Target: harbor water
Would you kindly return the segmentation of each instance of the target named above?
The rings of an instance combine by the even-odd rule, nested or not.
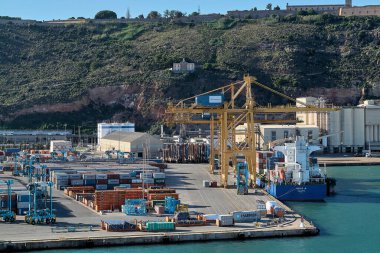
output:
[[[119,253],[125,252],[142,253],[174,253],[215,252],[219,253],[242,252],[257,252],[276,253],[280,252],[303,253],[321,253],[325,252],[348,253],[380,252],[380,166],[355,166],[351,167],[334,167],[328,168],[328,176],[337,178],[336,195],[327,198],[325,202],[317,203],[286,203],[296,211],[304,215],[321,229],[320,236],[297,238],[265,239],[238,241],[224,241],[200,243],[192,243],[145,246],[133,246],[106,248],[60,250],[42,251],[46,253],[102,253],[106,252]]]

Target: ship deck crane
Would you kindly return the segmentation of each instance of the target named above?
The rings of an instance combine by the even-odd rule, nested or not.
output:
[[[211,95],[217,93],[222,93],[227,100],[219,107],[209,107],[191,103],[197,96],[184,99],[175,104],[169,103],[166,112],[166,120],[167,124],[210,124],[210,171],[214,173],[215,158],[219,159],[221,171],[221,177],[220,182],[224,187],[228,187],[229,163],[231,162],[234,169],[237,165],[237,156],[244,156],[247,164],[250,175],[250,184],[255,184],[256,180],[256,162],[255,123],[267,123],[276,124],[295,123],[297,120],[283,119],[277,119],[278,114],[288,113],[305,112],[325,112],[337,110],[333,108],[320,108],[306,104],[268,87],[258,82],[256,78],[252,76],[244,76],[244,80],[233,83],[198,95]],[[305,107],[296,107],[291,105],[281,106],[259,106],[254,99],[252,88],[252,84],[256,85],[293,102],[303,105]],[[245,142],[241,143],[236,142],[236,126],[246,124]],[[201,115],[211,115],[209,120],[202,119]],[[218,139],[215,146],[214,139]]]

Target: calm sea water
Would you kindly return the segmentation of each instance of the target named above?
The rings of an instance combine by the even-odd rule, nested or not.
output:
[[[102,253],[106,252],[119,253],[125,252],[144,253],[184,253],[207,252],[227,253],[250,252],[278,253],[282,252],[299,253],[322,253],[326,252],[349,253],[380,252],[380,166],[334,167],[328,169],[329,176],[337,178],[336,195],[328,198],[325,203],[287,203],[293,208],[304,215],[321,229],[320,235],[315,237],[270,239],[235,241],[226,241],[199,243],[188,243],[172,245],[139,246],[119,247],[108,248],[42,251],[46,253]]]

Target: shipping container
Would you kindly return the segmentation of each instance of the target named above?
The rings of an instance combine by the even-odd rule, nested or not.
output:
[[[107,184],[102,184],[104,185],[97,184],[96,186],[96,190],[107,190],[107,186],[108,188]]]
[[[224,94],[220,93],[216,93],[214,94],[204,95],[196,96],[195,100],[195,104],[199,107],[219,107],[223,106],[224,102]]]
[[[69,178],[71,181],[71,179],[75,180],[79,180],[82,179],[82,175],[80,174],[69,174]]]
[[[108,178],[107,174],[96,174],[96,179],[98,180],[99,179],[103,180],[107,180]]]
[[[119,185],[120,183],[119,179],[108,179],[108,184],[111,185]]]
[[[96,184],[96,180],[94,179],[85,179],[84,181],[84,185],[87,186],[95,186]]]
[[[96,179],[96,175],[94,174],[82,174],[82,178],[85,180],[95,180]]]
[[[82,179],[78,179],[80,180],[70,180],[70,184],[73,186],[83,186],[84,182]]]
[[[259,221],[261,219],[261,215],[260,211],[256,210],[252,211],[242,211],[232,212],[233,218],[236,223],[242,223]]]
[[[120,180],[125,179],[131,179],[131,174],[129,173],[119,173],[119,176]]]
[[[233,215],[220,215],[218,219],[216,221],[216,225],[220,227],[229,226],[233,226],[234,224],[234,220]]]
[[[165,173],[163,173],[157,172],[159,173],[155,172],[157,173],[153,173],[153,178],[156,179],[165,179]]]
[[[175,229],[175,223],[173,222],[147,222],[146,225],[146,230],[151,232],[162,231],[174,231]]]

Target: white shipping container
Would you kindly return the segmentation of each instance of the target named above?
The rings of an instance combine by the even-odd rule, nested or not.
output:
[[[153,177],[153,173],[151,172],[144,172],[146,173],[142,173],[140,176],[140,178],[144,177],[145,178],[152,178]]]
[[[232,215],[220,215],[219,217],[219,221],[221,226],[230,226],[234,225],[234,220]]]
[[[142,183],[142,180],[140,179],[132,179],[132,183]]]
[[[153,178],[156,179],[165,179],[165,173],[153,173]]]
[[[214,221],[220,218],[218,217],[221,215],[215,214],[207,214],[203,215],[203,220],[208,221]]]

